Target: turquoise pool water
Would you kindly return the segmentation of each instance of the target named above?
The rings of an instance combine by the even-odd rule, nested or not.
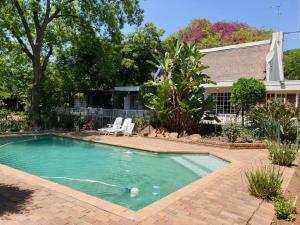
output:
[[[52,181],[72,188],[80,191],[134,210],[138,210],[146,206],[200,178],[226,165],[228,162],[215,157],[203,154],[158,154],[135,150],[131,149],[99,144],[52,136],[44,136],[35,138],[31,137],[9,138],[0,138],[0,163]],[[132,188],[136,188],[140,191],[136,197],[132,197]]]

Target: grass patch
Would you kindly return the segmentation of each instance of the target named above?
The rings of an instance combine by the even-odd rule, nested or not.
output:
[[[282,174],[281,170],[272,165],[268,165],[255,170],[253,170],[253,169],[247,172],[246,173],[246,177],[248,182],[249,188],[250,193],[255,196],[259,198],[266,199],[271,199],[278,196],[282,193],[282,189],[281,186],[283,181]]]
[[[285,144],[287,143],[281,144],[275,143],[271,143],[268,145],[269,157],[273,164],[275,164],[283,166],[292,166],[293,162],[294,162],[298,155],[298,149],[297,145],[291,144]]]

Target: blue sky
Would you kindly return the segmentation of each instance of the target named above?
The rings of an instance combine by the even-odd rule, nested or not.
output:
[[[207,18],[213,22],[220,21],[236,21],[246,23],[252,26],[259,28],[278,30],[286,32],[297,31],[298,29],[299,6],[298,4],[299,0],[141,0],[141,7],[145,10],[144,17],[144,23],[153,22],[157,27],[166,30],[165,37],[177,31],[181,28],[186,26],[192,19],[199,18]],[[285,49],[300,48],[300,41],[297,35],[285,35]],[[277,10],[274,6],[278,5],[280,5],[281,14],[278,20]],[[123,30],[127,33],[133,31],[134,28],[127,27]]]

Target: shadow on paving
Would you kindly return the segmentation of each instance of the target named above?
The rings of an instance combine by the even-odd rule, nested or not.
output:
[[[33,192],[32,190],[28,190],[20,189],[18,186],[0,184],[0,216],[7,214],[15,214],[20,213],[25,210],[27,204],[31,198]]]

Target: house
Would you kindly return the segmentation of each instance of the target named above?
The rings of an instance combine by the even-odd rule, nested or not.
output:
[[[241,78],[254,78],[263,81],[266,87],[268,99],[276,99],[283,102],[289,102],[300,107],[300,101],[299,97],[300,91],[300,81],[284,79],[283,64],[283,32],[275,32],[271,40],[267,40],[228,46],[200,50],[205,54],[202,60],[203,64],[210,67],[204,71],[216,84],[204,84],[203,86],[206,90],[206,94],[211,94],[215,97],[216,103],[216,111],[222,122],[235,116],[237,111],[230,101],[230,90],[234,82]],[[126,87],[115,87],[113,91],[116,95],[121,95],[123,99],[122,107],[126,110],[135,109],[144,109],[138,98],[139,86],[128,86]],[[157,71],[157,73],[153,74],[156,78],[162,75],[161,71]]]
[[[277,99],[277,101],[288,102],[295,104],[296,107],[300,106],[300,101],[299,97],[300,91],[300,81],[284,79],[283,64],[283,32],[275,32],[273,35],[271,40],[267,40],[228,46],[206,49],[201,50],[205,55],[202,60],[203,64],[210,67],[204,71],[216,84],[206,84],[202,86],[206,89],[206,94],[211,94],[215,97],[216,103],[216,111],[220,119],[232,118],[237,112],[236,108],[231,104],[230,99],[231,95],[230,90],[234,82],[235,82],[240,78],[254,78],[263,81],[267,90],[267,99]]]
[[[210,66],[205,72],[217,84],[206,84],[202,86],[205,87],[207,94],[211,94],[215,97],[216,103],[216,111],[220,118],[229,118],[236,113],[236,108],[230,103],[230,90],[234,82],[235,82],[240,78],[254,78],[261,81],[265,84],[267,92],[267,99],[271,100],[275,99],[282,102],[289,102],[293,104],[297,107],[300,106],[299,100],[300,88],[300,81],[284,79],[283,64],[283,33],[279,32],[273,34],[272,40],[268,40],[242,44],[216,48],[202,50],[202,52],[206,54],[201,63]]]

